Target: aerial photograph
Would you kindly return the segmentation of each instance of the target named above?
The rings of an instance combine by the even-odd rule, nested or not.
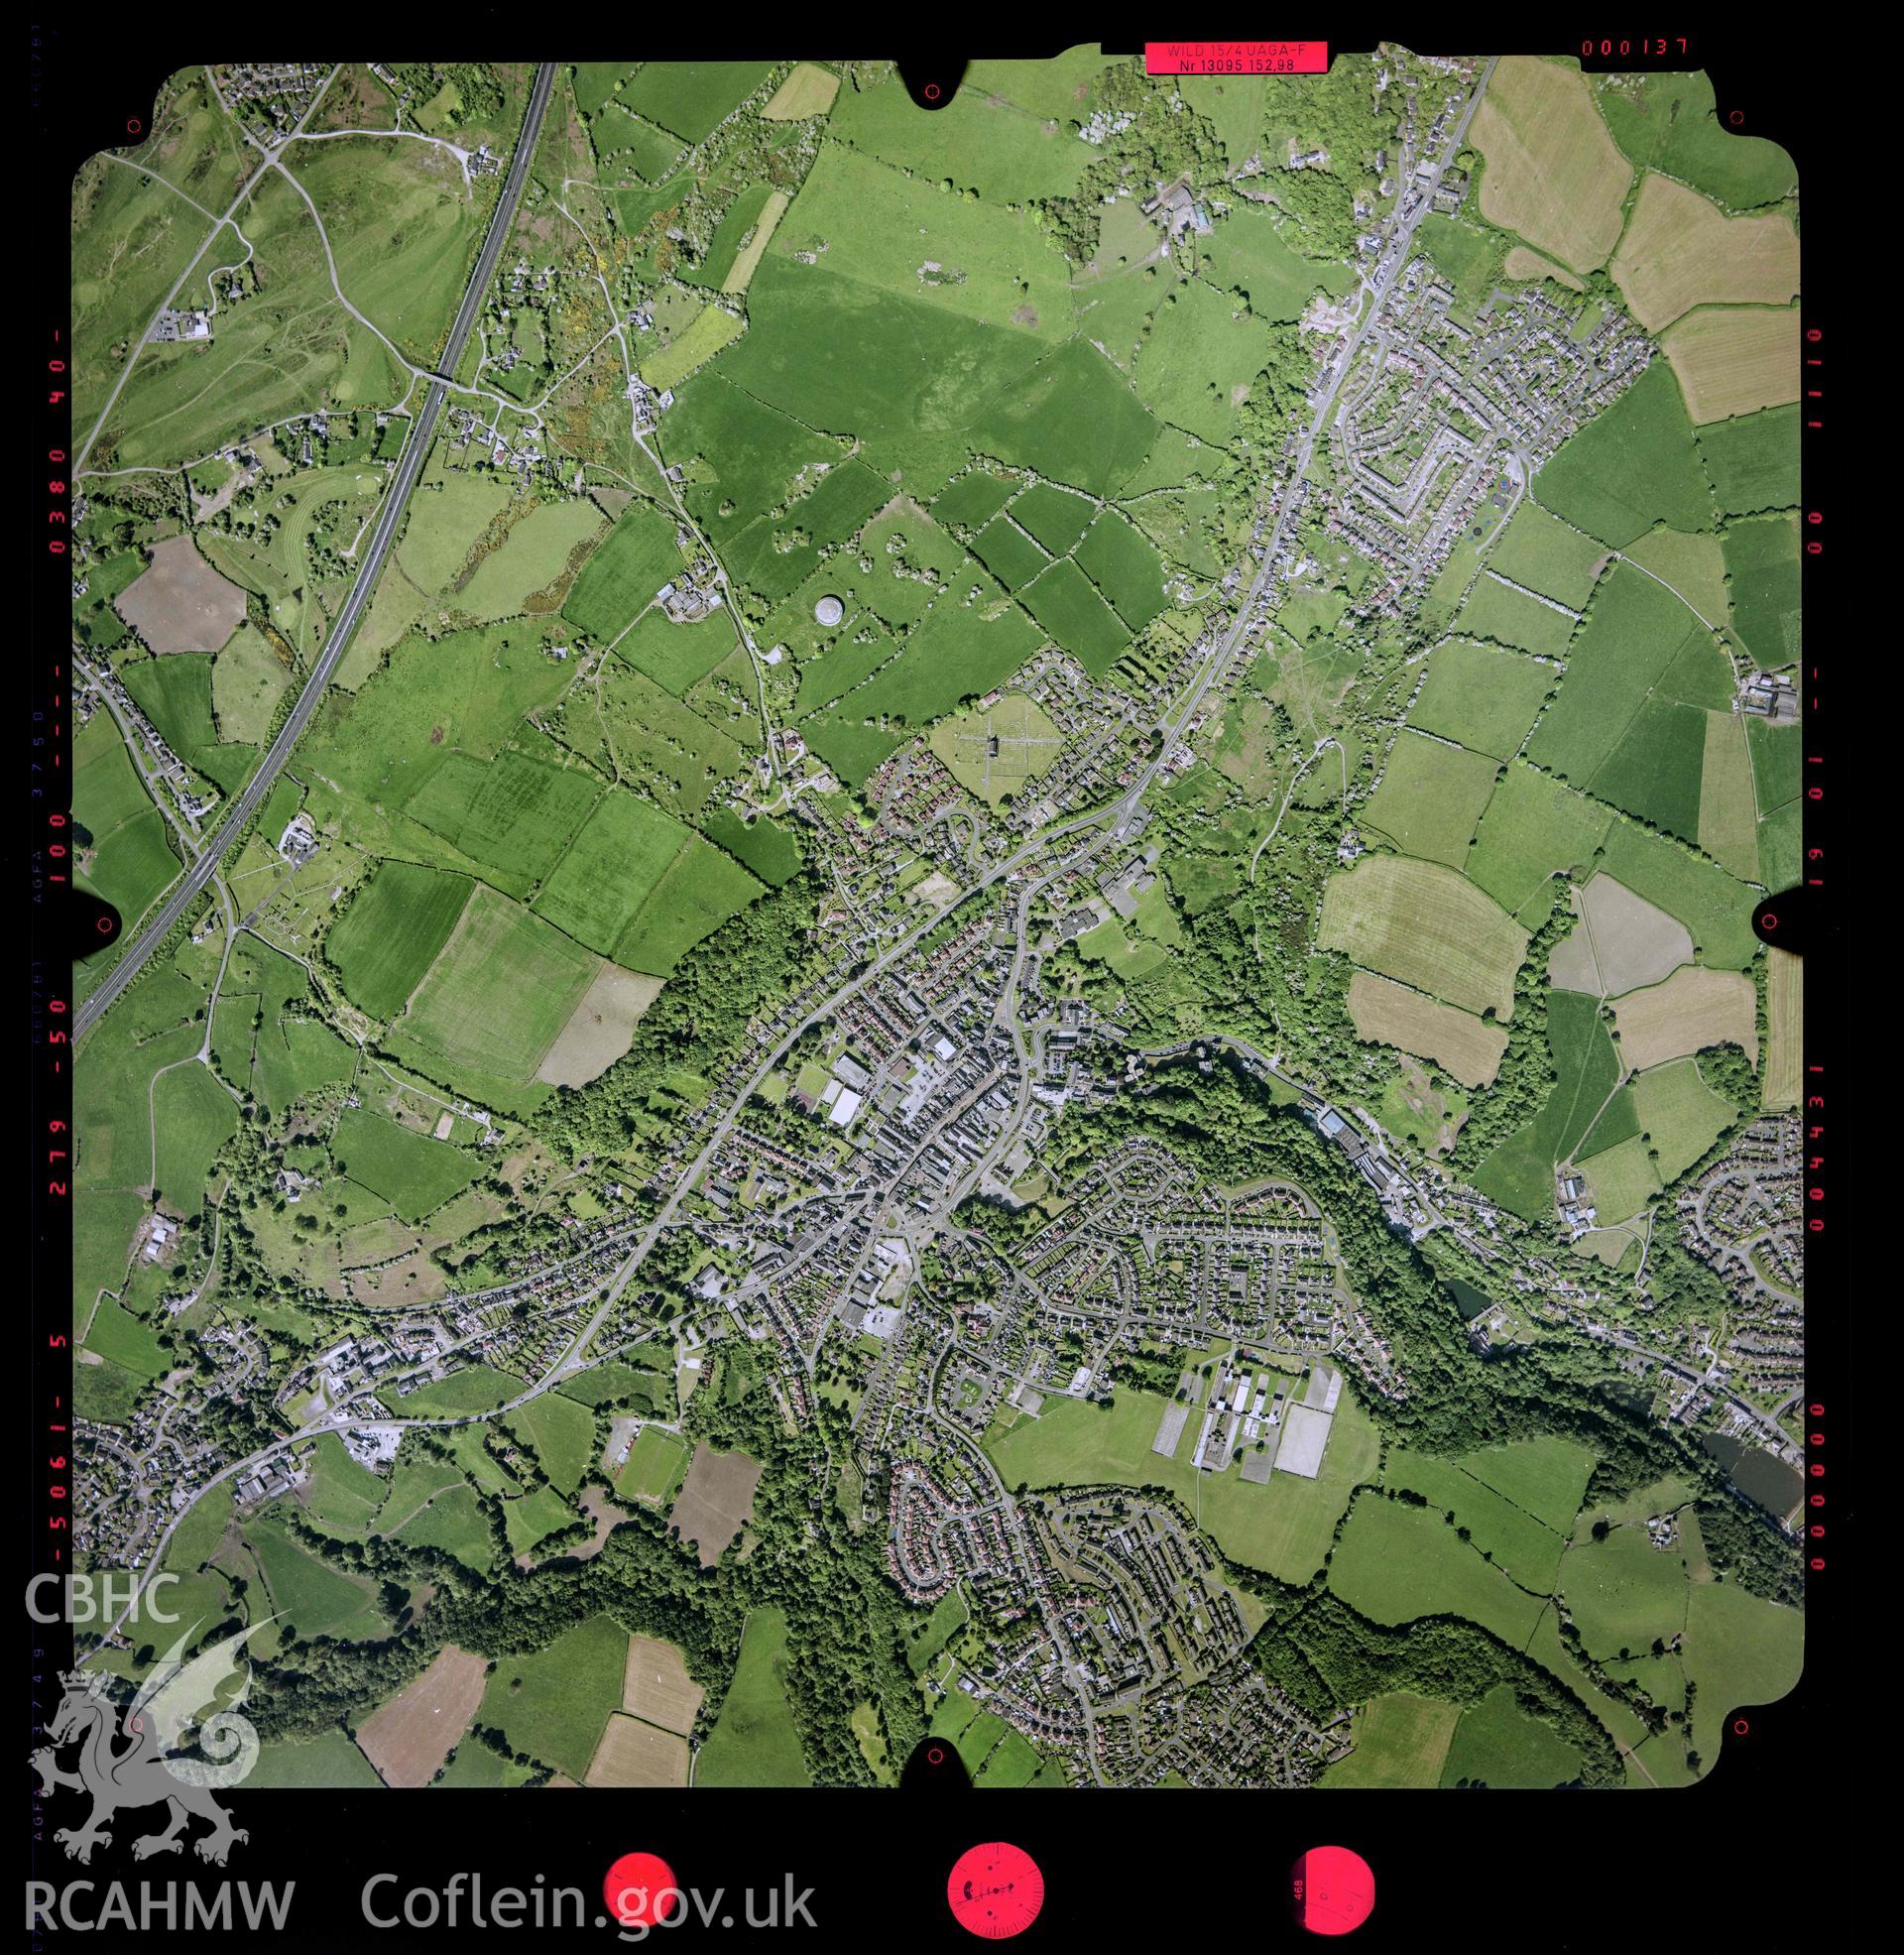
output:
[[[171,71],[140,139],[92,155],[71,183],[71,835],[77,884],[124,922],[74,990],[70,1555],[118,1604],[75,1630],[84,1695],[137,1713],[200,1656],[246,1673],[233,1784],[296,1789],[892,1787],[934,1741],[979,1788],[1684,1788],[1714,1776],[1733,1712],[1787,1695],[1805,1663],[1802,960],[1754,930],[1754,910],[1802,882],[1799,169],[1777,142],[1724,127],[1705,70],[1599,73],[1555,56],[1421,54],[1389,41],[1306,74],[1170,75],[1096,44],[1039,60],[975,60],[930,113],[891,60],[211,62]],[[72,1801],[60,1866],[109,1839]],[[222,1866],[232,1822],[178,1836]]]

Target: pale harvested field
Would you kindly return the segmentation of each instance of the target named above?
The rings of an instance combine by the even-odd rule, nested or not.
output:
[[[1582,282],[1562,266],[1523,245],[1516,245],[1507,252],[1503,267],[1504,276],[1511,281],[1550,279],[1572,291],[1580,292],[1585,290]]]
[[[685,1787],[688,1776],[688,1750],[684,1738],[616,1712],[610,1716],[584,1779],[589,1787]]]
[[[1767,995],[1769,1027],[1761,1102],[1766,1110],[1777,1111],[1796,1107],[1800,1097],[1803,1043],[1803,963],[1799,955],[1779,949],[1768,950]]]
[[[662,988],[663,979],[629,972],[605,960],[536,1071],[536,1079],[555,1085],[580,1086],[594,1078],[629,1051],[637,1025]]]
[[[389,1785],[402,1789],[426,1786],[466,1732],[483,1697],[487,1666],[484,1657],[447,1645],[424,1670],[396,1697],[378,1709],[356,1733],[358,1745]]]
[[[811,62],[802,61],[793,68],[761,113],[765,121],[802,120],[830,109],[840,83],[837,76]]]
[[[745,292],[790,201],[786,192],[776,190],[771,193],[756,224],[754,235],[745,250],[741,252],[722,287],[725,294],[741,294]]]
[[[1367,971],[1357,971],[1349,989],[1348,1006],[1360,1037],[1436,1062],[1461,1084],[1472,1087],[1491,1084],[1507,1042],[1506,1030]]]
[[[190,538],[181,536],[154,545],[148,569],[114,600],[115,609],[156,654],[212,653],[221,649],[245,619],[245,593],[204,560]]]
[[[1627,994],[1613,1004],[1622,1063],[1634,1072],[1726,1041],[1737,1044],[1757,1062],[1755,986],[1746,974],[1684,965],[1663,983]]]
[[[1499,61],[1472,125],[1470,136],[1487,161],[1480,191],[1483,214],[1583,274],[1605,265],[1620,235],[1622,202],[1633,173],[1614,143],[1578,68],[1535,58],[1511,57]]]
[[[1698,827],[1699,846],[1736,876],[1745,881],[1758,881],[1757,808],[1744,718],[1731,711],[1709,710],[1702,767]]]
[[[1679,965],[1691,962],[1694,948],[1690,934],[1679,920],[1603,873],[1595,876],[1580,895],[1587,927],[1592,931],[1594,953],[1606,995],[1613,998],[1640,987],[1659,984]]]
[[[1463,1008],[1477,1013],[1490,1006],[1503,1022],[1511,1015],[1513,979],[1525,950],[1527,933],[1482,892],[1449,867],[1415,859],[1378,855],[1366,857],[1352,870],[1334,875],[1325,887],[1319,941],[1324,948],[1341,950],[1355,962]]]
[[[658,1728],[685,1736],[690,1731],[704,1692],[688,1675],[681,1651],[673,1645],[645,1635],[631,1636],[626,1663],[623,1710]]]
[[[1707,198],[1668,178],[1647,173],[1610,268],[1639,322],[1655,332],[1698,305],[1719,304],[1786,305],[1800,290],[1798,238],[1788,216],[1728,217]]]
[[[701,1566],[712,1566],[738,1533],[748,1514],[763,1467],[742,1452],[718,1453],[703,1440],[697,1443],[691,1464],[669,1516],[683,1539],[695,1543]]]
[[[1578,923],[1550,952],[1548,966],[1549,983],[1558,988],[1598,997],[1604,995],[1604,986],[1594,951],[1592,935],[1584,923]],[[1580,914],[1579,893],[1570,890],[1570,903],[1576,915]]]
[[[1706,308],[1691,313],[1668,330],[1660,339],[1680,384],[1692,421],[1701,424],[1736,417],[1797,400],[1800,392],[1800,345],[1797,307],[1781,308]]]

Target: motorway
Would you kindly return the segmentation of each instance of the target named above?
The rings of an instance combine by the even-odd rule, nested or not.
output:
[[[212,879],[223,857],[252,820],[316,709],[368,604],[425,459],[447,391],[444,379],[432,379],[392,481],[354,582],[312,672],[255,776],[235,800],[221,825],[150,920],[74,1016],[75,1043],[106,1013]],[[555,63],[540,63],[537,68],[522,133],[471,278],[445,343],[439,373],[452,377],[482,305],[484,296],[510,232],[555,78]]]

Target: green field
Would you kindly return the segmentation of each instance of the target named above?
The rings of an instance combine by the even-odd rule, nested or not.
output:
[[[1688,1570],[1679,1550],[1654,1548],[1643,1525],[1614,1527],[1603,1540],[1577,1540],[1566,1556],[1559,1587],[1590,1656],[1603,1661],[1626,1654],[1643,1655],[1656,1639],[1669,1643],[1686,1628],[1689,1594]]]
[[[1473,1546],[1485,1553],[1524,1587],[1541,1594],[1550,1593],[1566,1539],[1499,1493],[1482,1484],[1452,1461],[1399,1448],[1390,1453],[1383,1476],[1386,1486],[1421,1494],[1435,1514],[1454,1513],[1456,1527],[1469,1528]]]
[[[1477,578],[1472,592],[1457,620],[1458,629],[1476,638],[1493,641],[1553,660],[1564,656],[1576,624],[1572,616],[1486,573]]]
[[[1465,869],[1471,839],[1493,791],[1497,768],[1494,759],[1407,730],[1399,734],[1384,763],[1380,784],[1363,811],[1363,826],[1391,841],[1402,853]]]
[[[1325,1772],[1318,1783],[1329,1789],[1375,1787],[1425,1787],[1437,1784],[1449,1744],[1461,1714],[1455,1705],[1402,1692],[1376,1697],[1356,1711],[1352,1726],[1353,1752]]]
[[[916,728],[938,718],[968,698],[980,696],[1006,680],[1037,650],[1043,635],[1001,587],[975,565],[961,572],[905,644],[903,651],[844,702],[841,713],[861,720],[887,714]],[[1129,637],[1073,565],[1066,562],[1054,567],[1075,579],[1075,588],[1096,610],[1082,615],[1088,627],[1094,616],[1101,646],[1106,632],[1115,630],[1121,643]]]
[[[363,1107],[345,1110],[330,1141],[332,1155],[344,1174],[388,1199],[397,1213],[408,1221],[419,1220],[465,1188],[483,1170],[480,1162],[470,1154],[405,1128]]]
[[[1691,1721],[1691,1741],[1708,1763],[1717,1757],[1725,1723],[1734,1709],[1775,1702],[1795,1686],[1803,1663],[1805,1635],[1802,1613],[1755,1596],[1731,1582],[1694,1584],[1688,1602],[1685,1667],[1688,1680],[1697,1686],[1696,1709]]]
[[[270,1610],[285,1619],[280,1627],[307,1639],[326,1636],[349,1642],[379,1641],[389,1633],[389,1626],[378,1606],[371,1582],[340,1572],[302,1547],[278,1521],[263,1513],[246,1521],[244,1531],[261,1568],[270,1597]]]
[[[504,1422],[508,1430],[532,1451],[551,1487],[561,1495],[574,1496],[593,1454],[594,1418],[585,1407],[556,1393],[544,1393],[517,1407]],[[573,1519],[572,1514],[564,1513],[564,1521]]]
[[[211,662],[212,698],[220,731],[228,741],[260,745],[267,739],[278,703],[289,684],[289,674],[264,635],[248,624],[241,626]]]
[[[614,948],[614,960],[632,970],[665,977],[691,947],[762,894],[763,886],[735,860],[699,836],[691,833],[626,925]]]
[[[629,108],[654,121],[688,143],[699,143],[767,78],[771,65],[758,61],[647,61],[622,88],[619,99]]]
[[[605,541],[589,556],[563,605],[563,616],[604,643],[614,640],[653,599],[660,585],[677,577],[683,567],[674,540],[675,521],[652,503],[631,503]]]
[[[1506,652],[1480,645],[1454,642],[1442,645],[1430,658],[1426,677],[1409,715],[1409,724],[1453,740],[1480,753],[1506,760],[1516,753],[1556,677],[1552,670]]]
[[[615,645],[615,654],[675,697],[682,698],[733,652],[737,642],[732,617],[724,607],[691,624],[676,624],[658,609],[647,611]]]
[[[1006,589],[1015,591],[1035,577],[1051,559],[1013,524],[1009,515],[1001,515],[986,527],[973,542],[973,551]]]
[[[586,498],[539,504],[513,526],[502,548],[484,556],[470,580],[458,594],[458,608],[479,620],[492,621],[519,615],[528,609],[545,609],[569,568],[603,528],[600,511]],[[540,595],[542,603],[531,604]]]
[[[1528,500],[1523,502],[1488,554],[1489,565],[1505,577],[1578,610],[1585,606],[1594,589],[1597,569],[1606,553],[1602,546]]]
[[[976,61],[946,107],[924,119],[897,75],[863,74],[837,97],[829,127],[836,137],[894,166],[977,188],[982,197],[1014,203],[1073,192],[1091,152],[1044,106],[1027,109],[1026,101],[1039,102],[1059,69],[1082,85],[1103,63],[1093,48],[1076,48],[1052,62]],[[1066,100],[1064,116],[1079,114],[1080,106]]]
[[[1640,1072],[1632,1083],[1639,1126],[1655,1156],[1661,1181],[1669,1184],[1708,1152],[1736,1116],[1735,1107],[1706,1086],[1694,1059],[1684,1058]]]
[[[300,146],[296,152],[297,176],[316,206],[331,243],[339,285],[357,309],[374,321],[409,360],[428,366],[438,355],[463,293],[481,236],[483,209],[463,193],[462,176],[453,159],[431,144],[348,137]]]
[[[1795,404],[1702,427],[1697,437],[1719,511],[1730,518],[1795,507],[1799,499],[1799,406]]]
[[[400,1027],[408,1039],[441,1056],[449,1084],[469,1071],[520,1082],[529,1080],[595,974],[595,958],[531,912],[479,884],[452,937],[415,992]]]
[[[1191,1438],[1180,1443],[1177,1456],[1166,1460],[1149,1450],[1167,1401],[1153,1394],[1120,1389],[1110,1409],[1076,1400],[1052,1400],[1040,1414],[989,1432],[984,1444],[1008,1487],[1106,1483],[1132,1486],[1162,1483],[1185,1502],[1228,1556],[1288,1582],[1305,1583],[1320,1566],[1355,1485],[1372,1476],[1377,1456],[1376,1429],[1345,1390],[1316,1479],[1274,1473],[1265,1485],[1245,1484],[1235,1468],[1211,1477],[1190,1465]]]
[[[370,882],[355,897],[326,939],[325,950],[352,1000],[375,1017],[389,1018],[399,1014],[455,927],[474,886],[467,878],[406,861],[387,861],[379,865]]]
[[[645,900],[693,838],[692,831],[646,799],[625,791],[613,790],[603,796],[536,899],[536,912],[591,949],[608,955]]]
[[[1748,653],[1763,669],[1774,670],[1796,662],[1802,651],[1799,537],[1796,517],[1772,516],[1732,523],[1724,542],[1725,558],[1736,634]]]
[[[1598,590],[1590,614],[1573,644],[1559,696],[1528,740],[1527,757],[1576,786],[1587,788],[1623,742],[1643,705],[1664,703],[1652,697],[1656,690],[1670,700],[1708,704],[1715,671],[1725,663],[1703,625],[1672,592],[1643,572],[1621,563]],[[1691,774],[1696,801],[1698,769],[1694,763]]]
[[[244,1778],[248,1787],[321,1788],[343,1790],[382,1789],[384,1782],[359,1749],[342,1731],[324,1731],[307,1740],[287,1740],[262,1744],[256,1764]]]
[[[487,1574],[495,1563],[497,1552],[487,1510],[470,1488],[459,1483],[433,1496],[393,1530],[395,1537],[414,1546],[438,1548],[477,1573]]]
[[[84,832],[76,836],[79,848],[95,851],[88,859],[82,852],[83,884],[116,906],[129,928],[179,872],[180,863],[168,844],[168,822],[148,795],[110,714],[101,711],[78,733],[73,744],[75,822]]]
[[[329,1432],[318,1437],[309,1475],[301,1496],[306,1513],[324,1532],[343,1538],[363,1539],[383,1504],[388,1490],[384,1480],[352,1458],[337,1433]]]
[[[1578,1774],[1581,1760],[1546,1723],[1521,1709],[1511,1685],[1497,1684],[1479,1705],[1464,1713],[1447,1750],[1440,1782],[1445,1786],[1545,1787],[1567,1784]]]
[[[610,1712],[621,1707],[629,1634],[610,1617],[597,1614],[569,1630],[538,1651],[501,1654],[486,1688],[476,1722],[502,1731],[513,1749],[526,1753],[579,1782],[584,1776]]]
[[[1542,506],[1605,544],[1621,549],[1661,522],[1688,532],[1713,528],[1712,498],[1677,383],[1666,361],[1657,359],[1611,407],[1594,419],[1542,469],[1533,486]]]
[[[1617,146],[1636,167],[1660,169],[1736,211],[1749,210],[1786,198],[1796,186],[1797,173],[1791,156],[1776,143],[1723,126],[1716,116],[1714,86],[1705,70],[1595,76],[1593,84],[1597,101]]]
[[[208,1066],[188,1062],[159,1074],[152,1088],[152,1123],[156,1138],[155,1198],[162,1194],[168,1206],[189,1221],[201,1211],[205,1181],[217,1154],[237,1132],[240,1110]]]
[[[1399,1503],[1367,1490],[1358,1497],[1329,1567],[1328,1586],[1354,1608],[1378,1623],[1397,1624],[1440,1614],[1461,1616],[1482,1626],[1515,1648],[1524,1648],[1547,1605],[1484,1559],[1476,1546],[1462,1541],[1440,1513]]]
[[[1482,1163],[1473,1176],[1475,1187],[1527,1220],[1544,1222],[1555,1210],[1554,1164],[1569,1158],[1619,1078],[1619,1062],[1594,998],[1557,989],[1548,995],[1546,1036],[1556,1080],[1538,1114],[1526,1125],[1507,1137]]]
[[[705,835],[772,888],[781,886],[799,872],[803,858],[794,828],[763,814],[747,819],[726,806],[711,810],[701,822]]]
[[[787,1702],[786,1676],[789,1660],[784,1615],[776,1608],[755,1608],[749,1613],[734,1674],[714,1726],[698,1758],[694,1774],[695,1785],[807,1785],[811,1780]]]
[[[1161,560],[1146,537],[1117,513],[1108,509],[1101,513],[1074,551],[1074,558],[1133,634],[1139,631],[1167,605]]]
[[[587,769],[558,767],[509,749],[486,763],[459,753],[449,755],[406,805],[406,812],[471,858],[497,871],[520,896],[551,869],[601,794],[601,781]]]
[[[1036,540],[1051,556],[1066,554],[1091,525],[1097,513],[1095,505],[1087,498],[1046,483],[1037,483],[1024,490],[1010,507],[1011,518]]]
[[[84,1349],[119,1365],[143,1379],[156,1378],[176,1364],[178,1356],[162,1347],[145,1321],[127,1312],[113,1297],[101,1297],[84,1337]]]

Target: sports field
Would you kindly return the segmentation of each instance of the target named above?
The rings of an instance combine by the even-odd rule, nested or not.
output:
[[[993,1427],[984,1444],[1008,1486],[1043,1486],[1103,1483],[1130,1486],[1160,1483],[1177,1493],[1228,1556],[1289,1582],[1304,1583],[1319,1569],[1355,1486],[1374,1473],[1379,1448],[1375,1426],[1346,1389],[1335,1413],[1319,1475],[1313,1479],[1275,1472],[1266,1484],[1245,1483],[1234,1469],[1210,1476],[1190,1465],[1190,1444],[1179,1444],[1178,1455],[1166,1460],[1151,1449],[1168,1401],[1154,1394],[1121,1389],[1109,1409],[1072,1399],[1049,1402],[1039,1415]]]

